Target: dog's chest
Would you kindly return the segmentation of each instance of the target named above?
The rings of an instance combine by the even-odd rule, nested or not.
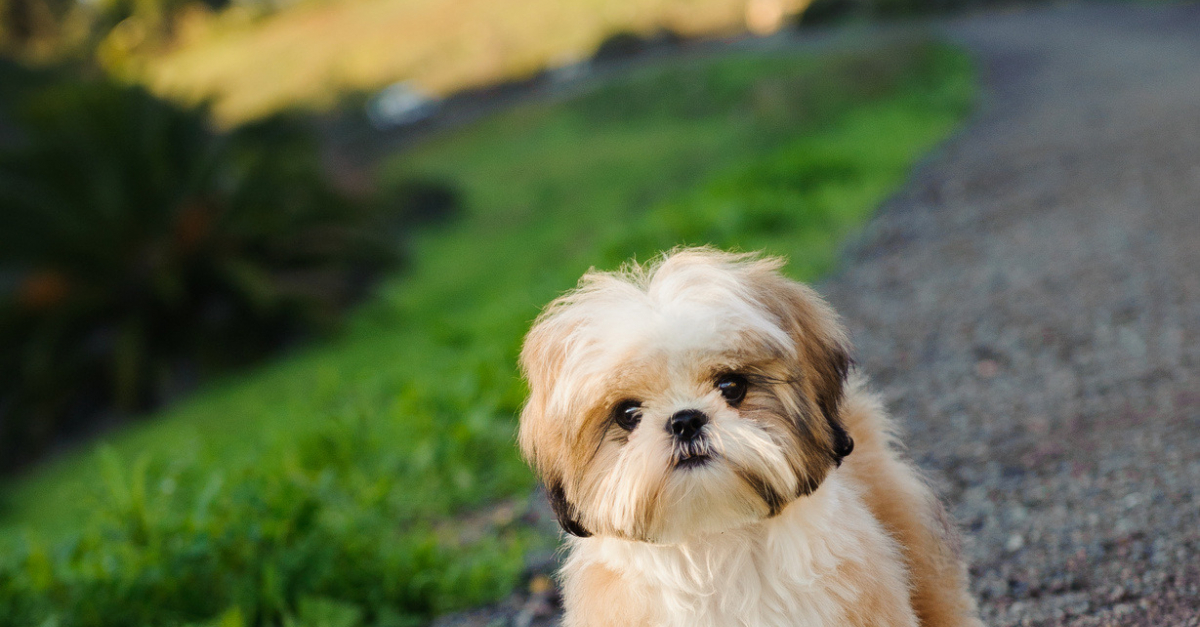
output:
[[[647,596],[654,615],[651,624],[662,627],[820,627],[846,624],[847,608],[858,597],[858,587],[837,575],[846,548],[837,532],[807,533],[792,525],[786,533],[768,534],[735,531],[720,535],[703,544],[684,547],[663,547],[632,543],[609,543],[601,559],[623,575],[629,588]]]
[[[845,596],[835,590],[836,580],[805,568],[791,569],[776,559],[762,555],[747,555],[731,560],[718,560],[710,567],[681,562],[673,568],[661,568],[662,564],[633,576],[639,579],[651,597],[661,599],[655,622],[662,627],[821,627],[845,624]]]
[[[773,519],[681,545],[662,546],[607,538],[590,538],[577,541],[566,569],[567,576],[594,562],[622,580],[609,590],[622,590],[643,608],[634,623],[656,627],[828,627],[860,624],[865,606],[888,590],[903,591],[886,605],[903,604],[907,582],[895,547],[851,490],[832,477],[822,489],[801,503],[794,503]],[[910,612],[908,619],[867,623],[916,626]],[[577,592],[583,596],[595,591],[583,588]]]

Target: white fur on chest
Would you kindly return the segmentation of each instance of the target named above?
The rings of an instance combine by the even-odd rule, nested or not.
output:
[[[630,592],[642,598],[651,610],[650,624],[660,627],[838,627],[848,624],[848,611],[876,583],[898,585],[903,590],[906,576],[895,545],[866,508],[858,494],[834,473],[815,494],[798,500],[774,518],[742,528],[677,545],[662,546],[610,538],[574,539],[565,574],[598,562],[620,575]],[[870,579],[847,575],[848,571],[872,573]]]

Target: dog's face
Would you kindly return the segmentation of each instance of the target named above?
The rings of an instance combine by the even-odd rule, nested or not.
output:
[[[848,362],[845,335],[829,307],[812,291],[779,275],[780,261],[693,248],[671,254],[655,265],[612,274],[588,273],[577,289],[550,304],[527,336],[520,360],[532,391],[521,418],[520,444],[542,478],[564,529],[578,536],[598,534],[656,543],[674,543],[694,535],[722,531],[775,515],[792,501],[815,490],[853,446],[837,417]]]

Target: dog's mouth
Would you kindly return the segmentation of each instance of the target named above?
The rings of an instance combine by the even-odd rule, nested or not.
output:
[[[681,445],[675,450],[674,466],[679,469],[689,469],[701,467],[710,464],[715,458],[715,454],[709,450],[707,443],[703,439]]]
[[[705,454],[699,454],[676,458],[675,467],[679,469],[689,469],[701,467],[707,465],[713,460],[712,456]]]

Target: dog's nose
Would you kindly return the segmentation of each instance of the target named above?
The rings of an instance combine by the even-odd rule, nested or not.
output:
[[[708,416],[699,410],[683,410],[674,414],[669,420],[668,429],[676,439],[686,442],[695,439],[704,425],[708,423]]]

